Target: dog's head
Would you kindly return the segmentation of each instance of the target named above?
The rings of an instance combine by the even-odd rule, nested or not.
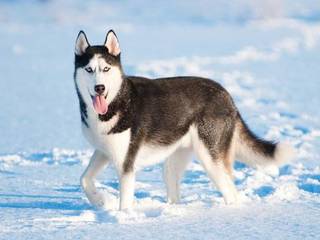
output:
[[[108,105],[116,96],[120,89],[123,80],[122,75],[123,75],[120,58],[120,46],[116,35],[112,29],[107,34],[104,44],[96,46],[90,46],[87,38],[84,32],[80,31],[76,40],[75,49],[75,81],[77,89],[88,106],[92,106],[98,114],[105,114],[108,109]]]

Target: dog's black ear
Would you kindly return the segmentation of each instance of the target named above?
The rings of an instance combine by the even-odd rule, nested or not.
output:
[[[75,49],[75,54],[80,56],[81,55],[84,53],[85,53],[86,48],[90,46],[86,36],[84,32],[84,31],[81,30],[78,35],[76,40]]]
[[[120,50],[119,42],[115,33],[113,30],[110,30],[107,34],[104,45],[107,47],[109,54],[116,56],[118,56],[119,55],[121,51]]]

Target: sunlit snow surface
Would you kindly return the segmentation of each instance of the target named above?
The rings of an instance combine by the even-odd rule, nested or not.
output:
[[[266,1],[265,5],[254,4],[255,1],[238,1],[232,5],[218,1],[203,1],[199,3],[139,1],[112,2],[96,1],[36,1],[27,3],[23,1],[0,1],[0,93],[0,239],[223,239],[316,239],[320,233],[319,223],[320,215],[320,114],[318,109],[320,104],[320,16],[320,1],[304,1],[304,5],[299,1]],[[243,202],[240,206],[225,206],[221,195],[209,181],[196,159],[190,165],[182,182],[182,202],[177,205],[167,205],[161,165],[144,169],[137,176],[135,211],[128,213],[117,212],[118,184],[114,170],[110,167],[99,178],[99,187],[104,193],[108,203],[106,211],[97,211],[88,204],[79,185],[79,178],[89,160],[92,150],[81,137],[78,105],[73,83],[73,52],[75,37],[80,29],[85,29],[92,44],[102,43],[108,28],[114,28],[120,39],[123,63],[126,73],[154,77],[178,75],[196,75],[210,77],[221,83],[233,96],[244,118],[257,134],[269,139],[290,141],[297,151],[295,162],[280,169],[280,176],[272,177],[239,163],[235,164],[235,181]]]

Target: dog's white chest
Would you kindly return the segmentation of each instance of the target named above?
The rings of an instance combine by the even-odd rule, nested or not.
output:
[[[112,160],[116,166],[121,165],[125,159],[129,147],[130,139],[131,135],[130,128],[120,133],[109,134],[110,130],[115,126],[119,118],[116,113],[109,121],[105,122],[100,121],[96,118],[89,118],[89,127],[82,126],[83,133],[86,138],[93,147],[105,153],[109,156],[111,155]]]

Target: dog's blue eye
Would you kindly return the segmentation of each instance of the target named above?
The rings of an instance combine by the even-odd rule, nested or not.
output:
[[[103,72],[107,72],[111,69],[109,67],[105,67],[103,70]]]
[[[89,73],[92,73],[93,71],[91,67],[88,67],[84,69]]]

